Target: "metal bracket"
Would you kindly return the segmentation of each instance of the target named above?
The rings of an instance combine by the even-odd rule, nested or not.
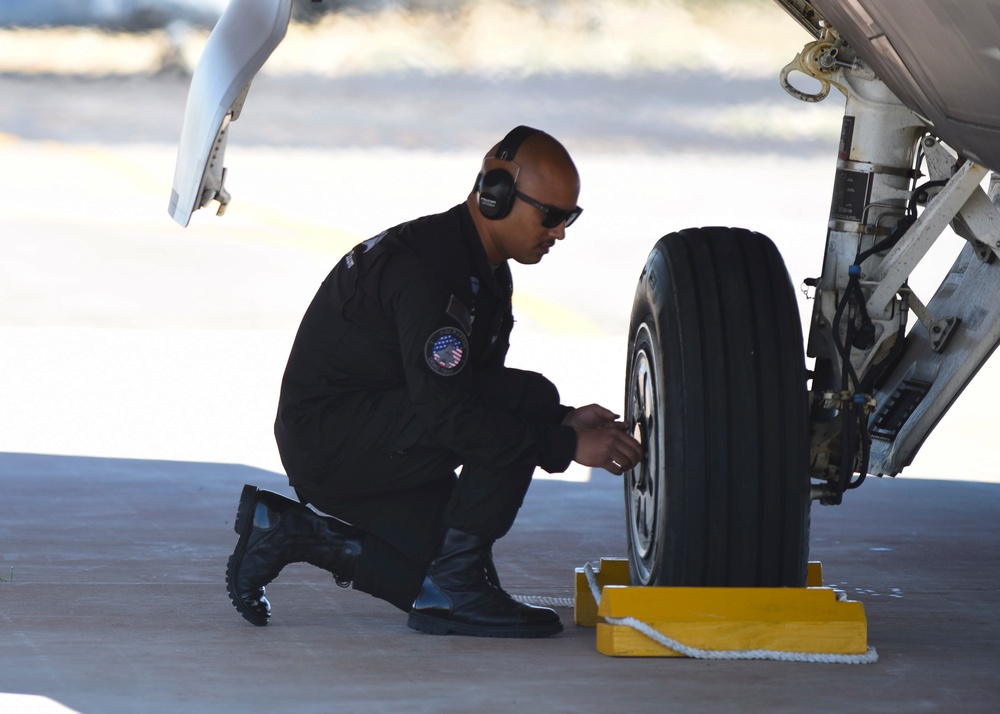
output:
[[[946,344],[959,320],[955,317],[951,317],[935,320],[929,310],[915,294],[907,288],[903,288],[900,292],[905,295],[908,306],[927,330],[932,350],[939,353]]]
[[[879,405],[872,424],[891,423],[892,429],[886,429],[884,437],[873,441],[871,449],[870,473],[895,475],[911,462],[924,440],[1000,342],[1000,302],[995,298],[1000,292],[1000,270],[996,263],[986,263],[974,256],[973,244],[967,244],[927,306],[929,313],[953,316],[954,323],[943,337],[933,334],[923,320],[915,324],[906,337],[906,347],[897,364],[881,382],[875,395]],[[914,384],[920,385],[920,399],[914,399],[905,412],[894,406],[900,393],[915,389]]]
[[[989,170],[968,160],[960,167],[901,239],[887,254],[872,277],[872,281],[878,284],[867,301],[868,311],[872,314],[882,314],[917,265],[951,221],[963,209]]]
[[[989,196],[980,188],[975,190],[953,219],[952,228],[958,235],[972,243],[977,255],[981,260],[988,261],[1000,256],[1000,213]],[[930,179],[937,181],[948,180],[954,173],[957,160],[938,140],[932,137],[927,137],[922,141]],[[991,193],[997,181],[991,178]]]

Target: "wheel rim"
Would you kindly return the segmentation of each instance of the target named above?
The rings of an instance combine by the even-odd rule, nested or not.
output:
[[[641,585],[649,583],[656,556],[656,535],[659,510],[663,506],[659,475],[662,467],[660,416],[659,411],[659,387],[656,376],[657,354],[648,326],[644,322],[637,332],[628,385],[629,401],[629,426],[634,437],[642,443],[644,450],[644,459],[632,469],[625,473],[629,532],[635,574]]]

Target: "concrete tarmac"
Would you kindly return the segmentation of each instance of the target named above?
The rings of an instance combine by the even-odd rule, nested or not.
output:
[[[0,712],[326,712],[866,711],[995,712],[1000,698],[1000,495],[993,445],[983,434],[996,420],[988,364],[900,479],[869,480],[839,507],[813,510],[812,558],[823,561],[827,582],[864,604],[879,662],[865,666],[613,658],[596,653],[593,630],[573,626],[570,610],[560,609],[567,631],[547,641],[513,641],[424,636],[407,629],[404,614],[367,596],[337,588],[326,574],[304,565],[290,566],[269,590],[276,614],[267,628],[254,628],[240,618],[226,596],[223,580],[239,489],[248,482],[288,493],[270,434],[278,381],[298,320],[330,265],[352,245],[388,225],[462,200],[486,147],[463,145],[452,151],[371,146],[278,147],[241,145],[236,124],[228,153],[234,202],[223,219],[200,212],[185,232],[165,216],[175,147],[160,135],[117,142],[97,132],[77,142],[72,130],[52,140],[30,134],[32,101],[18,105],[19,125],[0,122],[0,236],[0,631]],[[654,146],[630,153],[608,151],[614,137],[591,125],[593,140],[576,153],[584,182],[584,218],[540,266],[517,266],[513,363],[553,375],[569,404],[597,401],[620,409],[628,312],[638,271],[658,235],[690,225],[744,225],[769,234],[781,248],[795,283],[819,270],[834,156],[668,152]],[[624,556],[626,547],[621,482],[608,474],[577,467],[561,480],[537,478],[512,533],[496,546],[503,584],[514,594],[570,597],[573,568],[604,556]],[[86,106],[102,108],[92,127],[112,126],[119,106],[93,83]],[[489,119],[496,127],[517,124],[516,108]]]
[[[878,663],[859,665],[613,658],[596,652],[594,629],[573,626],[571,609],[558,608],[567,629],[555,638],[529,641],[427,636],[408,630],[404,613],[367,595],[338,588],[326,573],[306,565],[289,566],[268,590],[274,610],[270,625],[259,629],[245,622],[227,600],[223,580],[226,560],[237,539],[232,528],[238,494],[245,481],[287,493],[281,475],[241,465],[0,453],[3,482],[3,568],[14,567],[13,582],[0,583],[0,692],[39,695],[83,713],[276,711],[281,712],[785,712],[995,712],[1000,690],[999,485],[925,480],[880,480],[867,485],[837,509],[814,509],[812,557],[823,561],[827,582],[864,604]],[[513,531],[496,545],[496,558],[505,587],[513,594],[572,597],[573,569],[587,561],[625,554],[623,503],[619,479],[599,472],[588,482],[535,481]],[[0,694],[0,709],[7,712],[12,701]]]

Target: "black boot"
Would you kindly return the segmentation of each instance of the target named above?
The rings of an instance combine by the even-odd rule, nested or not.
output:
[[[321,516],[297,502],[273,492],[246,485],[242,491],[234,528],[240,538],[228,562],[226,577],[227,589],[231,600],[242,616],[255,625],[266,625],[270,616],[270,606],[265,596],[265,586],[276,578],[286,564],[304,561],[331,572],[339,585],[347,587],[353,578],[355,562],[361,552],[362,532],[334,518]]]
[[[409,627],[426,633],[443,635],[451,633],[487,637],[542,637],[557,634],[563,630],[558,615],[551,609],[526,605],[514,600],[487,577],[487,560],[491,545],[487,540],[450,528],[446,533],[441,547],[428,569],[422,588],[413,605],[408,622]]]

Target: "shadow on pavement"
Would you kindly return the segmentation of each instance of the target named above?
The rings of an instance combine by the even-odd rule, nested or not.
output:
[[[689,711],[798,711],[805,707],[859,711],[993,711],[1000,692],[996,666],[1000,652],[999,485],[951,481],[873,480],[839,508],[813,510],[813,558],[823,560],[827,582],[866,604],[870,642],[881,653],[879,663],[867,666],[610,658],[596,653],[593,630],[573,626],[571,610],[559,609],[567,631],[546,641],[513,641],[419,635],[406,628],[404,614],[369,596],[335,587],[325,572],[294,564],[268,589],[275,613],[269,626],[257,629],[242,621],[227,600],[223,583],[224,563],[236,540],[231,526],[240,489],[246,482],[288,493],[283,475],[241,465],[1,453],[2,497],[0,573],[8,582],[0,583],[0,692],[43,695],[81,712],[372,711],[413,712],[504,711],[662,711],[667,704]],[[497,564],[511,593],[571,597],[573,568],[586,561],[625,553],[621,483],[599,472],[586,483],[535,481],[512,533],[497,545]]]

